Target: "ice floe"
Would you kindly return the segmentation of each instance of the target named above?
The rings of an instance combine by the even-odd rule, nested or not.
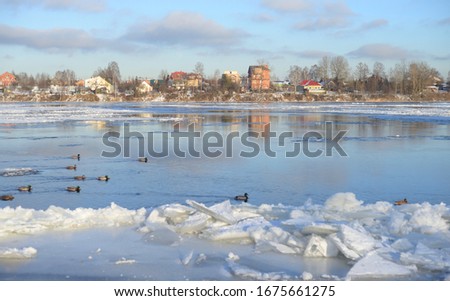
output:
[[[181,240],[200,239],[203,246],[235,244],[250,246],[255,254],[277,254],[294,258],[336,258],[347,262],[349,270],[346,279],[413,279],[422,273],[433,273],[433,277],[444,279],[450,272],[450,208],[444,204],[433,205],[426,203],[397,206],[384,202],[366,205],[352,193],[340,193],[332,196],[321,205],[309,201],[300,206],[236,204],[227,200],[209,206],[189,199],[185,204],[175,203],[146,209],[130,210],[113,203],[108,207],[99,209],[79,208],[72,210],[52,206],[45,210],[6,207],[0,210],[0,243],[13,235],[35,235],[47,231],[70,231],[87,228],[132,226],[150,242],[176,249]],[[322,276],[306,273],[294,275],[283,270],[267,272],[241,262],[239,253],[230,252],[227,257],[222,259],[228,272],[237,279],[265,280],[279,280],[296,279],[315,280]],[[179,254],[178,261],[181,265],[190,268],[208,261],[211,255],[207,249],[197,250],[191,249]],[[13,254],[18,258],[33,253],[7,248],[0,250],[0,254]],[[130,264],[129,259],[121,259],[115,264]],[[329,275],[329,279],[340,279],[334,275]]]
[[[396,279],[409,276],[418,270],[414,265],[409,266],[401,265],[385,259],[376,252],[370,252],[355,264],[350,270],[347,275],[348,280],[366,279],[364,278],[375,279]]]
[[[37,253],[36,249],[32,247],[26,247],[21,249],[15,248],[0,248],[0,259],[27,259],[35,257]]]
[[[28,175],[37,174],[39,171],[32,168],[6,168],[0,172],[0,175],[5,177],[22,176]]]
[[[45,210],[28,209],[20,207],[15,208],[7,207],[0,209],[0,238],[15,234],[31,234],[40,233],[53,230],[58,231],[67,231],[75,229],[84,229],[96,227],[109,227],[129,225],[134,225],[145,220],[146,209],[135,210],[131,210],[124,208],[112,203],[109,207],[94,209],[89,208],[65,209],[60,207],[52,206]]]
[[[444,274],[450,271],[450,256],[449,209],[445,204],[433,205],[428,203],[397,206],[384,202],[366,205],[352,193],[339,193],[332,196],[322,205],[314,205],[310,203],[297,207],[285,207],[281,205],[262,205],[257,207],[246,204],[233,205],[228,200],[210,207],[193,201],[186,201],[187,206],[179,204],[166,205],[153,209],[142,228],[165,227],[179,234],[191,233],[203,239],[224,243],[252,244],[255,252],[273,252],[296,256],[329,258],[330,257],[346,258],[351,268],[347,279],[389,279],[397,277],[410,277],[420,270],[440,271]],[[249,279],[285,279],[286,275],[282,274],[270,275],[259,272],[227,259],[233,275]],[[424,239],[428,241],[427,247],[421,243]]]

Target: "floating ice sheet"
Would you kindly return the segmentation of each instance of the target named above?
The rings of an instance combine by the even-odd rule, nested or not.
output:
[[[228,200],[210,206],[194,201],[187,201],[186,205],[175,203],[148,209],[130,210],[114,204],[101,209],[79,208],[72,210],[52,206],[45,210],[6,207],[0,210],[0,238],[4,242],[17,235],[37,235],[44,232],[57,231],[70,231],[101,227],[132,227],[150,243],[175,249],[182,241],[194,237],[208,243],[250,245],[256,254],[282,254],[286,256],[301,256],[307,258],[344,258],[351,268],[348,279],[374,279],[396,277],[412,277],[418,273],[436,272],[446,276],[450,269],[450,236],[448,220],[450,210],[445,204],[431,205],[427,203],[398,206],[384,202],[366,205],[351,194],[339,194],[331,197],[325,205],[306,203],[302,206],[292,207],[264,204],[257,207],[250,204],[232,203]],[[266,273],[242,265],[228,257],[228,268],[235,277],[243,279],[286,279],[293,276],[280,271],[274,274]],[[191,267],[206,260],[207,249],[179,253],[174,260],[182,265]],[[3,254],[19,257],[31,253],[12,248],[3,243]],[[122,254],[128,260],[130,254]],[[205,254],[196,258],[194,254]]]

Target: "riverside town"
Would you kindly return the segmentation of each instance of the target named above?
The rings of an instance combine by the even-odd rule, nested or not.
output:
[[[281,80],[271,73],[271,64],[262,61],[248,67],[248,72],[244,74],[232,69],[223,71],[216,70],[214,74],[209,76],[205,75],[203,63],[197,62],[192,71],[172,71],[162,70],[158,77],[141,78],[137,77],[122,78],[118,62],[111,61],[105,68],[99,67],[90,78],[79,78],[73,70],[59,70],[53,76],[43,73],[33,75],[23,72],[5,71],[0,74],[0,101],[183,101],[234,102],[295,101],[418,101],[449,100],[450,71],[446,79],[435,68],[431,67],[425,62],[400,62],[388,69],[380,62],[375,62],[371,71],[367,64],[362,62],[351,68],[346,58],[342,56],[330,57],[326,56],[310,67],[291,65],[285,77]]]

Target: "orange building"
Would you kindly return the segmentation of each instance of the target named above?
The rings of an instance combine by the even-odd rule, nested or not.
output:
[[[10,86],[17,81],[14,75],[8,72],[6,72],[1,75],[0,76],[0,86],[6,87]]]
[[[259,66],[249,66],[248,72],[249,88],[252,91],[257,91],[266,90],[270,89],[270,70],[268,66],[269,65],[261,65]]]

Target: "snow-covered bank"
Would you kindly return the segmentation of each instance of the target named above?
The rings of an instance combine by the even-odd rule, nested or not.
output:
[[[254,103],[279,102],[420,102],[443,101],[450,101],[450,93],[423,93],[419,95],[387,94],[365,94],[339,93],[331,92],[321,95],[310,95],[288,92],[276,92],[254,93],[250,92],[242,93],[234,93],[217,91],[215,92],[199,92],[175,91],[177,92],[155,93],[143,96],[127,96],[123,95],[91,94],[57,95],[46,94],[22,95],[9,94],[0,97],[0,102],[168,102],[196,102],[219,103],[247,102]]]
[[[113,261],[114,265],[138,270],[147,266],[142,262],[150,257],[177,263],[182,267],[194,266],[202,270],[205,279],[211,279],[212,274],[223,273],[225,269],[229,279],[274,280],[303,279],[346,279],[350,280],[367,279],[422,279],[443,280],[450,274],[450,208],[444,204],[434,205],[427,203],[398,206],[385,202],[365,205],[352,193],[339,193],[332,196],[322,205],[306,202],[304,206],[266,205],[255,206],[250,204],[233,203],[228,200],[209,206],[190,200],[183,204],[173,203],[150,209],[129,210],[113,204],[109,207],[95,210],[86,208],[70,210],[52,206],[46,210],[0,208],[0,253],[13,254],[15,259],[31,254],[41,254],[39,248],[18,250],[7,244],[17,236],[32,236],[78,229],[113,228],[133,227],[136,235],[143,237],[146,244],[159,244],[168,249],[160,254],[149,254],[140,259],[136,249],[129,250]],[[348,264],[348,274],[344,277],[318,274],[312,267],[296,274],[281,266],[267,271],[268,261],[252,262],[248,254],[228,251],[230,247],[237,245],[245,247],[256,256],[282,256],[288,261],[340,259]],[[201,241],[202,252],[186,251],[181,254],[177,251],[182,241],[192,241]],[[212,250],[219,247],[223,253],[220,263],[213,259]],[[97,248],[92,244],[91,249]]]

